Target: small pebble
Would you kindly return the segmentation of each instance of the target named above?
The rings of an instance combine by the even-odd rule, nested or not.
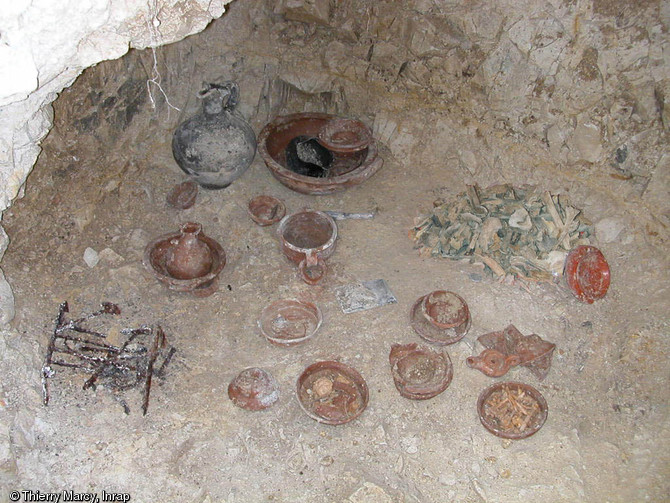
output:
[[[99,255],[93,248],[87,247],[84,253],[83,258],[88,267],[91,268],[95,267],[98,263],[100,259]]]
[[[456,484],[458,480],[456,476],[453,472],[448,472],[450,473],[441,474],[438,478],[439,483],[446,486],[452,486]]]
[[[470,279],[474,282],[481,282],[483,278],[481,274],[477,273],[470,273],[469,275]]]

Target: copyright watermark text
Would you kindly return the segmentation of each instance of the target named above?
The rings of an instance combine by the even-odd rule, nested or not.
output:
[[[131,501],[131,496],[127,493],[119,493],[103,491],[99,493],[93,492],[80,492],[68,490],[64,490],[59,492],[44,492],[36,490],[24,490],[16,491],[9,492],[9,498],[11,502],[49,502],[58,503],[81,502],[97,503],[108,502],[127,502]]]

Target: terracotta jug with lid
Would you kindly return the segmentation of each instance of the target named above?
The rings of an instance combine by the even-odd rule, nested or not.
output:
[[[209,273],[211,269],[213,261],[211,250],[207,244],[198,237],[203,229],[199,223],[189,222],[182,225],[180,229],[181,235],[177,238],[173,247],[168,251],[168,255],[166,261],[166,267],[167,271],[173,278],[185,280],[201,277]]]

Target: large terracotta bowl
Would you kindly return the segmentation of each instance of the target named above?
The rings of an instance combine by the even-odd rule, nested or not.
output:
[[[368,179],[383,166],[383,161],[379,156],[376,142],[372,137],[366,149],[348,154],[335,153],[334,165],[331,169],[331,176],[321,178],[302,175],[287,168],[285,152],[287,146],[292,139],[298,136],[318,137],[323,128],[331,121],[340,119],[336,116],[322,113],[300,113],[277,117],[264,127],[258,138],[258,149],[272,175],[283,184],[291,189],[304,194],[321,195],[340,191],[359,184]]]

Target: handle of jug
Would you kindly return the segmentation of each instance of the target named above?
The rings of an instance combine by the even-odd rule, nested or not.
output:
[[[316,253],[310,251],[300,263],[299,268],[300,275],[303,281],[311,285],[315,285],[325,276],[327,269],[325,261]]]
[[[203,83],[203,89],[198,93],[198,97],[203,100],[203,109],[206,115],[216,115],[225,110],[232,112],[238,104],[239,98],[239,85],[233,81],[226,81],[222,83]]]

